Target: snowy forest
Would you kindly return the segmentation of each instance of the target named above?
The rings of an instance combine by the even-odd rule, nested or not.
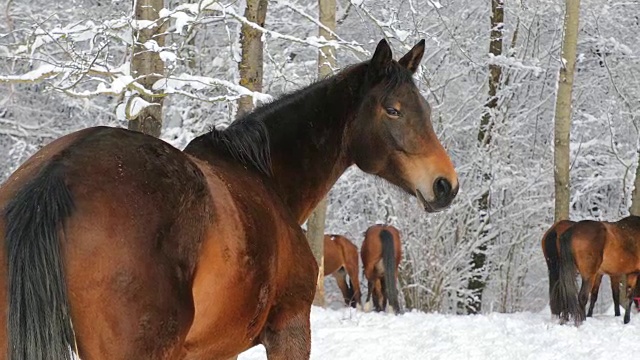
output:
[[[156,20],[140,19],[131,0],[6,0],[0,6],[0,134],[2,181],[41,146],[63,135],[92,125],[125,126],[143,111],[161,111],[161,138],[179,148],[211,127],[227,127],[241,111],[242,101],[250,108],[318,80],[318,50],[323,46],[335,49],[337,70],[370,58],[380,38],[388,39],[396,55],[406,52],[421,39],[426,39],[426,53],[414,80],[433,109],[432,119],[437,135],[454,162],[460,182],[460,192],[450,208],[437,214],[425,214],[415,199],[351,166],[329,193],[325,232],[345,235],[359,247],[365,230],[374,223],[394,224],[401,232],[404,254],[399,278],[404,306],[430,312],[450,313],[538,311],[548,304],[547,272],[540,245],[542,234],[554,223],[554,133],[559,71],[565,64],[561,55],[566,1],[554,0],[505,1],[477,0],[336,0],[335,30],[330,37],[319,36],[319,1],[297,0],[224,1],[206,0],[166,0]],[[640,2],[633,0],[582,0],[580,6],[570,130],[570,218],[614,221],[630,214],[638,161],[640,113]],[[261,87],[243,84],[239,64],[243,58],[241,39],[243,25],[257,32],[263,48]],[[161,74],[151,85],[138,82],[132,74],[132,48],[138,47],[162,60]],[[136,36],[153,27],[162,28],[162,41],[148,41],[141,45]],[[249,18],[246,3],[267,7],[264,21]],[[598,306],[605,308],[612,302],[608,286],[603,285]],[[327,300],[342,301],[336,287],[327,279]]]

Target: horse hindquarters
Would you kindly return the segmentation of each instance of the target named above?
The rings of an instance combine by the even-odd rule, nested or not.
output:
[[[49,285],[61,284],[68,294],[68,310],[47,311],[49,305],[44,304],[39,311],[31,312],[28,316],[57,321],[72,327],[81,359],[172,359],[176,357],[193,315],[190,280],[201,235],[202,223],[207,221],[206,187],[196,167],[178,150],[159,140],[142,134],[121,129],[100,127],[85,130],[70,135],[44,147],[41,151],[46,156],[34,156],[16,172],[42,182],[43,198],[38,201],[38,190],[30,191],[29,184],[24,187],[32,196],[34,205],[43,210],[34,212],[36,219],[24,217],[25,210],[14,216],[23,219],[32,231],[48,230],[39,234],[50,234],[53,227],[58,238],[39,242],[51,247],[59,246],[58,255],[44,255],[49,261],[57,256],[63,265],[60,271],[51,266],[37,267]],[[53,354],[51,345],[38,346],[39,355],[28,356],[29,359],[65,358],[69,348],[76,347],[72,338]],[[42,251],[21,240],[12,252],[31,252],[24,257],[28,265],[43,257]],[[62,336],[70,331],[44,327],[49,339]],[[64,213],[50,204],[73,203],[72,212]],[[57,295],[46,300],[52,304],[64,305],[64,299]],[[10,267],[25,263],[7,253]],[[3,187],[0,195],[5,205],[11,191]],[[10,228],[19,222],[11,221],[7,225],[7,237],[14,233]],[[21,296],[19,290],[9,288],[10,296]],[[50,224],[44,227],[37,224],[44,219]],[[17,183],[15,178],[9,181],[9,189]],[[43,288],[35,281],[30,285]]]

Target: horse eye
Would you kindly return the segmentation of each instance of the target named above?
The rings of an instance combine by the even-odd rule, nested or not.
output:
[[[400,112],[396,109],[392,107],[389,107],[385,109],[388,115],[392,117],[398,117],[400,116]]]

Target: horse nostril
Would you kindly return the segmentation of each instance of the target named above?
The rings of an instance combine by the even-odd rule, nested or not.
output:
[[[452,187],[450,182],[446,179],[442,177],[438,177],[434,183],[434,192],[437,201],[442,201],[448,199],[451,195]]]

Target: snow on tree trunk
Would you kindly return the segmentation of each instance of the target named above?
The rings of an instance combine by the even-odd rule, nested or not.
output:
[[[133,46],[133,52],[131,64],[131,74],[146,90],[151,90],[153,84],[164,75],[164,63],[161,58],[158,49],[165,46],[165,26],[157,22],[160,10],[164,8],[164,0],[136,0],[134,4],[134,16],[137,23],[137,31],[134,36],[135,42]],[[162,121],[162,97],[154,97],[140,94],[141,99],[148,103],[144,108],[135,114],[133,118],[129,120],[128,125],[129,129],[157,137],[161,135]]]
[[[556,103],[555,118],[554,163],[555,189],[555,221],[569,219],[570,193],[569,173],[570,161],[570,135],[572,104],[572,94],[576,59],[580,0],[567,0],[564,24],[564,31],[561,60],[561,66],[559,71],[557,99]]]
[[[262,91],[263,77],[263,52],[262,33],[247,24],[243,24],[241,30],[240,41],[242,49],[242,58],[239,64],[240,84],[250,90],[259,92]],[[264,28],[266,16],[268,0],[247,0],[244,16],[248,20]],[[242,96],[238,101],[238,107],[237,116],[241,116],[251,111],[254,106],[254,100],[252,96]]]

